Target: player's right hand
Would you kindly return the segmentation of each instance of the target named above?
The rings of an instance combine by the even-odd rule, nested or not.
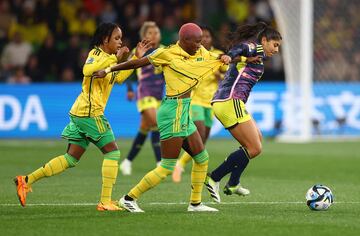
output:
[[[92,77],[95,78],[103,78],[107,75],[106,74],[105,70],[100,70],[93,72]]]
[[[132,91],[128,91],[127,94],[127,100],[130,101],[134,100],[135,96],[135,93]]]

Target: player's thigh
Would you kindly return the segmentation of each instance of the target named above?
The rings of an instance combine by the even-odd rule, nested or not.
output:
[[[67,153],[78,160],[80,160],[81,157],[86,150],[86,149],[79,145],[73,143],[69,143],[67,149]]]
[[[142,114],[142,119],[146,125],[150,128],[157,126],[156,117],[156,108],[150,108],[143,110],[141,114]]]
[[[115,141],[112,141],[101,148],[102,153],[104,154],[114,151],[118,150],[118,147]]]
[[[195,126],[196,126],[199,133],[201,137],[203,144],[206,139],[206,128],[204,122],[205,121],[198,120],[196,121],[194,121]]]
[[[204,145],[201,137],[198,131],[196,131],[194,132],[184,140],[183,149],[187,152],[192,156],[194,156],[200,153],[204,150]]]
[[[211,127],[209,127],[205,126],[205,139],[203,141],[204,145],[205,144],[209,137],[211,129]]]
[[[162,158],[174,158],[174,159],[178,158],[179,155],[183,144],[183,138],[181,137],[172,137],[174,138],[164,139],[166,140],[161,140],[161,154]]]
[[[236,124],[236,125],[228,129],[229,131],[236,140],[243,146],[247,149],[251,157],[254,157],[258,155],[261,151],[261,140],[259,135],[259,131],[254,120],[252,119],[245,122]]]

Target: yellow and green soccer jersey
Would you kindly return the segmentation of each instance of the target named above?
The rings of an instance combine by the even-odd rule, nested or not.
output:
[[[203,79],[192,91],[192,104],[197,105],[203,106],[209,108],[211,107],[211,101],[213,97],[213,96],[218,88],[218,82],[219,84],[218,78],[215,73],[223,73],[228,69],[228,65],[224,65],[219,68],[219,70],[214,73],[210,74],[208,77]],[[225,53],[223,51],[216,49],[212,47],[210,50],[210,52],[218,56]],[[222,74],[220,78],[223,78]]]
[[[109,96],[113,87],[114,83],[121,83],[131,74],[133,70],[128,70],[109,73],[103,78],[96,78],[96,79],[92,77],[93,72],[99,70],[104,69],[117,63],[117,59],[115,55],[108,54],[101,49],[97,47],[89,51],[88,57],[85,64],[83,68],[83,74],[84,76],[82,84],[82,90],[80,94],[77,98],[70,111],[70,114],[75,116],[82,117],[94,117],[98,116],[103,115]]]
[[[203,46],[198,50],[195,55],[190,55],[181,48],[178,43],[177,44],[169,46],[165,48],[160,48],[147,56],[150,62],[156,67],[161,66],[163,71],[166,84],[166,96],[170,97],[179,96],[189,91],[201,81],[219,69],[223,64],[218,58],[218,55],[207,51]]]

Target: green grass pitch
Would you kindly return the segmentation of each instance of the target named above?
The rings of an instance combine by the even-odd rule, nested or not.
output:
[[[360,235],[360,142],[319,142],[308,144],[283,144],[265,140],[262,155],[251,161],[242,178],[242,184],[252,190],[249,197],[228,196],[222,195],[223,204],[211,204],[221,210],[216,213],[188,213],[186,210],[190,192],[190,165],[186,170],[183,181],[179,184],[174,184],[169,176],[162,184],[143,195],[138,204],[147,212],[143,214],[132,214],[125,212],[97,212],[95,208],[100,194],[101,182],[101,170],[102,154],[92,145],[77,166],[60,175],[41,180],[33,186],[33,193],[29,194],[27,201],[28,206],[23,208],[19,205],[12,180],[15,175],[28,173],[44,164],[51,158],[64,153],[67,144],[61,140],[48,141],[42,140],[26,141],[16,140],[12,141],[0,140],[0,235],[189,235],[356,235]],[[156,165],[151,148],[147,143],[134,163],[133,176],[125,177],[119,174],[113,197],[118,199],[137,183],[144,174]],[[304,195],[307,189],[318,182],[330,186],[335,196],[335,203],[327,212],[316,212],[309,210],[305,203]],[[210,156],[210,171],[219,164],[238,145],[232,140],[210,140],[207,145]],[[117,140],[124,158],[130,147],[130,140]],[[203,202],[212,202],[204,189]]]

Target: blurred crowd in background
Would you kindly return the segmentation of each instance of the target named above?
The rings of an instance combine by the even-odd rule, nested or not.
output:
[[[169,0],[165,1],[155,0],[115,0],[111,1],[99,0],[0,0],[0,51],[1,59],[0,82],[11,83],[54,82],[69,82],[82,80],[82,66],[87,56],[89,42],[98,24],[102,22],[117,22],[123,30],[123,44],[132,49],[139,40],[139,29],[143,22],[150,20],[154,21],[159,25],[162,35],[162,44],[168,45],[176,42],[178,29],[183,23],[194,22],[212,27],[216,37],[215,46],[220,49],[226,50],[229,33],[235,30],[238,25],[263,21],[271,25],[276,26],[268,0],[230,0],[218,1],[196,0]],[[333,8],[324,10],[316,20],[317,31],[315,35],[319,35],[326,43],[315,44],[315,59],[326,66],[331,68],[331,62],[344,63],[347,75],[337,79],[352,80],[359,80],[359,68],[349,69],[349,61],[354,60],[358,62],[360,58],[360,50],[353,51],[355,42],[346,46],[352,52],[351,56],[342,52],[343,42],[336,40],[339,35],[346,34],[349,39],[357,39],[360,22],[356,22],[356,33],[352,32],[354,25],[349,26],[345,20],[346,14],[341,21],[332,22],[338,19],[336,4]],[[266,62],[266,73],[263,80],[284,80],[284,72],[281,54]],[[355,3],[347,8],[348,15],[352,14],[356,17],[358,7],[355,0],[351,0]],[[334,77],[334,73],[330,73],[330,68],[321,69],[321,78]],[[344,76],[334,67],[336,76]],[[334,50],[328,50],[328,42]],[[337,2],[337,0],[318,0]]]
[[[321,81],[360,81],[360,9],[360,5],[358,0],[314,0],[314,7],[315,12],[314,23],[314,69],[315,79]]]
[[[103,0],[63,0],[59,1],[49,0],[0,0],[0,40],[1,66],[0,81],[10,83],[51,82],[69,82],[82,80],[82,66],[87,56],[89,42],[98,24],[102,22],[117,22],[123,30],[123,44],[131,48],[135,46],[139,40],[139,29],[143,22],[149,20],[155,21],[159,25],[162,35],[162,44],[168,45],[176,42],[178,29],[184,22],[195,22],[213,27],[216,33],[216,46],[221,49],[226,49],[228,32],[234,30],[237,25],[245,23],[254,23],[261,20],[274,25],[273,17],[268,2],[263,0],[253,1],[230,0],[226,1],[186,0],[175,1],[143,0],[134,0],[130,1],[122,0],[107,1]],[[283,71],[281,57],[268,62],[268,80],[283,80]]]

